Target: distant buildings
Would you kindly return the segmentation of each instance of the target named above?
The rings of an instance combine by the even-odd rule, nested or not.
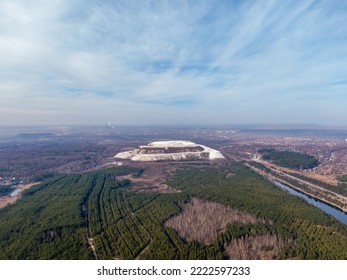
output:
[[[114,127],[110,125],[112,124],[108,123],[105,127],[105,132],[111,132],[113,128]]]

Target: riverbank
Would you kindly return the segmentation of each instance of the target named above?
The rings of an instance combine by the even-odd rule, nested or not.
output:
[[[309,203],[320,209],[326,213],[334,217],[342,223],[347,225],[347,213],[333,206],[307,195],[287,185],[277,181],[273,181],[274,184],[279,187],[285,190],[291,194],[300,197]]]
[[[319,197],[296,186],[286,181],[279,178],[274,177],[271,179],[267,178],[271,181],[273,181],[274,180],[286,185],[291,188],[307,196],[317,200],[328,205],[337,209],[347,214],[347,206],[345,207],[343,207],[323,198],[324,197]]]
[[[19,191],[13,196],[9,195],[9,196],[0,197],[0,209],[5,207],[9,205],[14,203],[20,198],[23,191],[32,187],[33,186],[40,184],[42,182],[37,182],[35,183],[31,183],[23,185],[20,185],[18,188]]]
[[[323,199],[324,198],[317,197],[299,188],[294,186],[294,185],[289,183],[284,180],[283,180],[276,178],[270,181],[276,185],[277,185],[276,182],[278,182],[304,195],[305,195],[310,198],[316,200],[340,211],[347,215],[347,209],[345,208],[343,208],[333,203]]]
[[[299,192],[328,205],[337,209],[347,214],[347,206],[345,207],[340,207],[342,206],[336,204],[321,197],[316,196],[309,192],[305,191],[298,187],[282,179],[275,176],[273,176],[262,171],[250,165],[246,164],[249,168],[250,168],[255,172],[262,176],[266,179],[272,182],[275,181],[281,182],[281,183],[286,185],[291,188]],[[293,177],[293,179],[297,179],[295,178]]]

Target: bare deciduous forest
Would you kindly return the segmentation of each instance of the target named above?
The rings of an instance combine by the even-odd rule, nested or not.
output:
[[[212,244],[217,238],[218,233],[224,232],[226,228],[227,224],[233,223],[248,224],[265,223],[265,220],[259,219],[253,215],[232,208],[219,203],[211,202],[196,198],[192,198],[189,202],[183,205],[181,213],[173,217],[166,222],[165,225],[176,230],[180,237],[188,241],[196,240],[204,244]]]
[[[259,235],[243,236],[241,238],[233,240],[229,245],[225,245],[225,250],[230,259],[241,260],[264,259],[275,259],[279,258],[280,252],[288,242],[279,236],[268,233]]]

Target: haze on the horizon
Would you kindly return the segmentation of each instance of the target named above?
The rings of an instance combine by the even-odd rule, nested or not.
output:
[[[0,12],[0,125],[59,124],[91,124],[111,122],[115,124],[207,124],[248,123],[312,123],[334,125],[342,125],[347,123],[347,24],[347,1],[163,1],[148,1],[54,0],[46,1],[2,0]]]

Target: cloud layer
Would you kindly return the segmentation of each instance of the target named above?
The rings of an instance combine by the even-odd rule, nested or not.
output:
[[[56,0],[48,1],[2,0],[0,13],[0,124],[101,124],[110,121],[117,124],[271,123],[302,123],[345,124],[347,120],[347,75],[347,1],[226,1],[108,1]]]

